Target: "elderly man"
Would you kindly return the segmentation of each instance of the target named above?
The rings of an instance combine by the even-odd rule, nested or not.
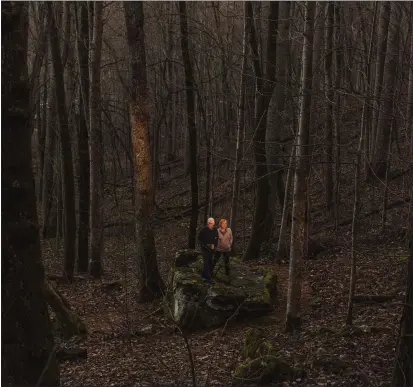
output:
[[[209,218],[207,226],[203,228],[199,234],[198,239],[200,244],[203,260],[204,265],[203,270],[201,274],[201,279],[210,282],[212,281],[213,259],[214,254],[218,243],[218,232],[215,226],[215,222],[213,218]]]

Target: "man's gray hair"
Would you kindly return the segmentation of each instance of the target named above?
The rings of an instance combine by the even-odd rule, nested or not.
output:
[[[212,218],[208,218],[207,223],[208,225],[210,222],[214,222],[215,224],[215,222],[214,218],[210,217]]]

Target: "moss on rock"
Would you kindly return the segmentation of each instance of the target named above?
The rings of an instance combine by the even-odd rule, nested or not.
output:
[[[230,319],[242,317],[255,317],[264,315],[273,311],[273,306],[275,302],[277,281],[275,273],[262,270],[258,272],[252,271],[238,259],[230,258],[231,276],[225,274],[223,262],[219,262],[214,271],[214,283],[210,285],[201,280],[200,275],[203,265],[202,255],[198,252],[191,250],[184,250],[176,254],[175,262],[169,274],[167,293],[165,297],[164,311],[173,317],[176,322],[185,330],[194,330],[223,325]]]

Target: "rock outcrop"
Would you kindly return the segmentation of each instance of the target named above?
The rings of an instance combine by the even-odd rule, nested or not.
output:
[[[175,262],[170,272],[168,282],[168,288],[164,304],[166,313],[171,316],[182,329],[192,331],[213,327],[222,326],[229,320],[246,317],[250,318],[272,313],[276,297],[276,273],[260,268],[251,268],[243,264],[239,259],[230,258],[231,276],[225,276],[223,261],[218,262],[214,270],[214,281],[211,285],[201,280],[200,275],[202,268],[203,262],[201,253],[193,250],[181,250],[176,255]]]

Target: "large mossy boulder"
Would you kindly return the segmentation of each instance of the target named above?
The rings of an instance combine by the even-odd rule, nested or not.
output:
[[[192,331],[224,325],[229,318],[233,319],[246,317],[251,318],[264,315],[272,312],[276,297],[276,274],[262,268],[252,269],[245,265],[238,258],[230,258],[230,265],[231,271],[230,276],[225,275],[223,261],[219,261],[214,270],[214,281],[211,285],[201,280],[200,275],[203,265],[202,254],[194,250],[181,250],[176,255],[175,261],[169,275],[167,293],[165,297],[165,310],[182,329]]]

